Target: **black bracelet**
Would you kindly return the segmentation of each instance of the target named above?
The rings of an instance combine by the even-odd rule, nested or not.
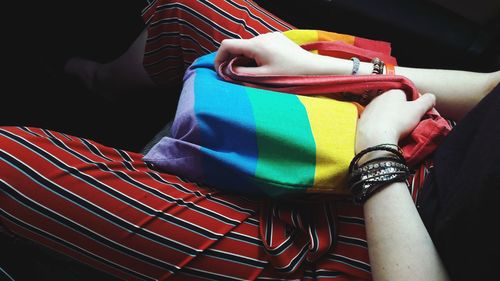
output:
[[[397,182],[405,182],[409,175],[409,170],[399,170],[397,171],[378,174],[363,174],[360,180],[354,182],[350,181],[350,190],[353,196],[354,202],[358,204],[362,204],[372,196],[376,192],[382,188],[392,183]]]
[[[349,167],[349,173],[351,173],[354,168],[358,166],[358,161],[365,155],[370,152],[375,151],[387,151],[393,153],[398,159],[404,163],[405,163],[405,158],[404,158],[402,149],[397,145],[393,144],[381,144],[371,147],[369,147],[361,151],[357,154],[355,156],[352,160]]]
[[[351,191],[353,194],[353,200],[355,204],[359,204],[360,205],[364,203],[372,196],[378,191],[392,183],[399,182],[404,182],[408,176],[406,174],[402,174],[396,177],[395,176],[392,180],[379,183],[375,183],[365,184]]]
[[[381,188],[386,186],[391,183],[396,182],[405,182],[410,173],[409,169],[406,164],[402,151],[397,145],[389,144],[383,144],[367,148],[356,155],[351,162],[349,169],[349,175],[348,184],[355,203],[360,204],[364,203],[369,198],[377,191]],[[374,151],[380,151],[380,150],[389,152],[393,155],[372,159],[361,165],[358,165],[359,160],[368,153]]]

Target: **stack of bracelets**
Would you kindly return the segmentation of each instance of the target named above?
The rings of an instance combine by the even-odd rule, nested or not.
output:
[[[383,74],[384,70],[384,67],[387,65],[382,60],[376,57],[371,60],[371,62],[373,66],[372,74]],[[351,74],[351,75],[355,75],[358,73],[360,66],[360,62],[359,58],[355,57],[352,57],[349,59],[353,61],[353,68]],[[391,74],[395,71],[391,70]],[[389,64],[387,67],[389,68]],[[389,69],[388,68],[388,73],[389,71]]]
[[[382,144],[372,147],[370,147],[358,153],[351,162],[349,168],[349,187],[356,203],[361,204],[365,202],[369,198],[379,189],[391,183],[398,182],[405,182],[410,173],[401,149],[399,146],[392,144]],[[380,157],[372,159],[360,165],[358,163],[361,158],[367,154],[374,151],[385,151],[389,152],[387,156]]]

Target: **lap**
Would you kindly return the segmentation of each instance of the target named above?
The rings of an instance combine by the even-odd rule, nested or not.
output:
[[[183,278],[234,279],[252,279],[259,277],[294,279],[318,279],[336,277],[344,280],[367,279],[370,275],[362,210],[353,204],[335,203],[308,205],[289,205],[228,194],[155,170],[142,160],[143,155],[105,146],[89,140],[37,128],[15,127],[2,127],[0,131],[0,222],[12,233],[53,249],[65,255],[122,279],[150,279]]]
[[[152,170],[141,159],[142,155],[103,146],[88,140],[36,128],[3,128],[0,134],[2,146],[0,167],[1,173],[1,209],[2,223],[11,231],[102,268],[128,278],[153,279],[176,272],[183,266],[192,262],[202,253],[209,256],[217,256],[218,251],[224,251],[241,249],[249,243],[237,239],[238,235],[253,237],[257,236],[256,204],[247,199],[220,194],[216,191],[183,181],[177,177]],[[242,257],[258,254],[259,243],[252,241],[257,251],[241,253]],[[237,267],[242,273],[255,270],[252,264],[246,268],[244,264]],[[266,263],[262,262],[259,267],[264,267]]]

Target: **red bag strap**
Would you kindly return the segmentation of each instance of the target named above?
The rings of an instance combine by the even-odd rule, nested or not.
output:
[[[388,54],[366,49],[360,48],[356,46],[348,44],[344,42],[340,41],[319,41],[310,43],[302,44],[301,47],[306,50],[311,51],[315,50],[318,51],[318,54],[336,57],[340,58],[349,59],[354,56],[359,58],[362,61],[370,62],[373,58],[378,57],[386,63],[394,65],[398,65],[396,60],[397,59]]]
[[[253,75],[237,72],[234,67],[238,65],[250,65],[255,64],[253,60],[242,57],[237,57],[222,63],[217,71],[224,80],[252,87],[264,88],[264,89],[304,95],[323,95],[330,96],[344,92],[349,92],[355,94],[365,94],[371,91],[383,91],[391,89],[402,89],[407,93],[408,99],[413,100],[417,98],[419,94],[412,82],[403,76],[386,75],[362,75],[350,76],[328,75],[315,76],[309,75],[296,75],[292,76],[278,75]],[[381,58],[386,64],[393,65],[397,64],[396,59],[389,54],[361,48],[339,41],[319,41],[315,42],[302,44],[301,47],[309,51],[315,50],[322,55],[326,55],[349,59],[354,56],[364,61],[370,61],[375,57]]]
[[[247,86],[260,88],[264,89],[303,95],[321,95],[335,97],[342,93],[347,92],[354,94],[364,94],[375,91],[384,91],[392,89],[400,89],[406,92],[409,100],[413,100],[417,98],[419,94],[415,86],[410,80],[403,76],[391,75],[392,76],[382,75],[256,75],[237,72],[234,66],[251,64],[252,60],[241,57],[237,57],[222,63],[217,71],[220,77],[227,81]]]

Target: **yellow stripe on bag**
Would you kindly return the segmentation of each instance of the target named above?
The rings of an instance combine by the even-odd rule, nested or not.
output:
[[[292,30],[284,31],[283,34],[296,43],[300,45],[306,43],[318,41],[318,34],[317,30],[309,30],[301,29],[299,30]]]
[[[283,34],[296,43],[300,45],[307,43],[319,41],[341,41],[345,43],[353,45],[355,40],[355,36],[337,33],[318,30],[306,30],[302,29],[298,30],[292,30],[284,31]]]
[[[353,45],[355,40],[355,36],[331,32],[323,31],[317,31],[318,33],[318,41],[341,41],[347,44]]]
[[[306,109],[316,145],[316,165],[314,185],[312,192],[324,189],[337,189],[341,186],[346,186],[347,182],[347,172],[350,161],[354,156],[355,134],[358,114],[356,106],[351,103],[339,101],[327,98],[315,97],[299,96],[299,99]]]

